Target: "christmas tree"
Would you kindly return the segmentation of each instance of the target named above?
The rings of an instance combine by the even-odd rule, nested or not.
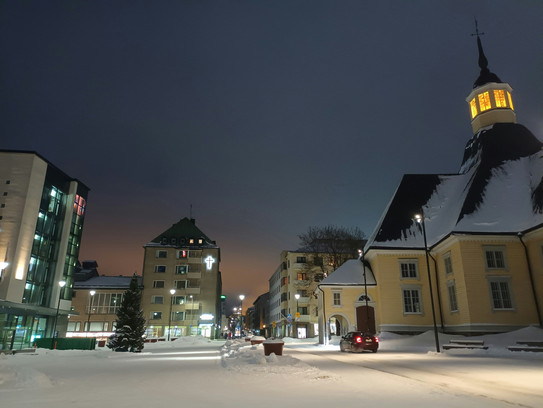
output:
[[[124,293],[121,305],[117,312],[117,316],[115,334],[110,337],[110,341],[108,347],[116,351],[123,351],[140,352],[144,347],[144,340],[143,335],[145,331],[145,321],[141,307],[141,291],[139,287],[137,275],[134,275],[131,280],[129,289]]]

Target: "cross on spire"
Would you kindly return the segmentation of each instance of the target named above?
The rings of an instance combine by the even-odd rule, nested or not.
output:
[[[475,22],[475,33],[472,33],[471,36],[475,36],[480,37],[478,36],[483,35],[486,33],[482,32],[479,32],[478,27],[478,22],[476,18],[474,18]]]

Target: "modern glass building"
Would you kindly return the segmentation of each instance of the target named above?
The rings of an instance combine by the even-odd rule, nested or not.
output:
[[[35,152],[0,150],[0,350],[25,348],[31,346],[35,338],[50,337],[66,330],[67,317],[71,310],[71,300],[75,269],[77,263],[89,188],[79,181],[69,176]]]

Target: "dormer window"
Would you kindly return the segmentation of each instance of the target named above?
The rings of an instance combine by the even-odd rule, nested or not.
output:
[[[194,244],[195,241],[194,238],[190,238],[189,240],[189,244],[192,244],[190,245]]]

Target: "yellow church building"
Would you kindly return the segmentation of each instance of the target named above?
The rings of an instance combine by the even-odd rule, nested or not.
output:
[[[405,175],[364,248],[363,256],[357,262],[358,273],[347,273],[346,269],[354,266],[345,264],[318,285],[322,309],[321,326],[334,334],[343,334],[350,330],[372,330],[371,321],[375,324],[375,332],[415,333],[434,329],[448,333],[470,334],[504,332],[531,325],[541,325],[543,310],[543,160],[542,143],[525,127],[516,123],[511,87],[490,71],[479,37],[477,37],[480,74],[466,100],[471,114],[473,137],[467,142],[459,174],[431,174]],[[350,275],[350,283],[342,278]]]

